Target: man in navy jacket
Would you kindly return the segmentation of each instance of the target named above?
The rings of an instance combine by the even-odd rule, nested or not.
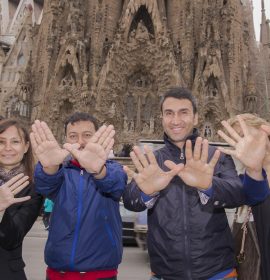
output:
[[[77,279],[80,275],[87,279],[117,279],[117,269],[122,257],[122,227],[119,209],[119,200],[123,192],[126,183],[127,177],[121,166],[116,162],[107,160],[110,151],[114,143],[114,136],[115,132],[113,126],[103,126],[98,130],[96,120],[91,116],[85,113],[75,113],[65,123],[66,142],[64,148],[60,147],[46,123],[36,120],[32,126],[31,141],[35,153],[39,161],[35,170],[36,191],[54,200],[54,209],[51,219],[48,239],[45,250],[45,261],[48,266],[47,273],[47,280],[62,279]]]
[[[175,280],[199,280],[236,279],[234,246],[232,236],[223,207],[235,207],[245,204],[249,197],[249,203],[254,203],[265,198],[268,192],[264,184],[256,200],[252,201],[252,196],[248,196],[249,190],[245,190],[236,172],[234,164],[231,158],[208,145],[208,141],[198,136],[198,131],[194,128],[198,123],[198,115],[195,99],[186,88],[174,88],[166,92],[161,102],[162,126],[163,124],[165,146],[154,153],[145,146],[145,155],[136,146],[131,153],[131,157],[136,167],[137,173],[125,168],[134,179],[125,189],[123,197],[125,207],[134,211],[142,211],[148,208],[148,246],[151,268],[154,275],[152,279]],[[246,178],[252,182],[252,174],[248,174]],[[251,188],[252,184],[246,184],[246,188]]]

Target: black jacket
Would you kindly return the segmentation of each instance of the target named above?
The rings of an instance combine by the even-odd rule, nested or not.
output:
[[[33,190],[33,186],[28,186],[15,196],[20,197],[31,195],[31,199],[25,202],[13,205],[6,209],[0,225],[0,279],[17,280],[22,280],[26,279],[24,268],[25,264],[22,258],[22,243],[24,238],[27,233],[31,228],[35,221],[39,213],[42,203],[42,196],[36,194]]]
[[[159,196],[153,207],[148,210],[148,246],[150,258],[151,268],[154,273],[161,276],[166,280],[205,280],[224,270],[235,267],[235,260],[233,240],[224,209],[224,207],[236,207],[245,203],[245,198],[241,182],[237,175],[233,161],[230,157],[222,154],[215,168],[213,182],[213,192],[210,199],[206,205],[202,205],[197,189],[187,186],[178,176],[174,177],[170,183],[165,189],[161,191]],[[137,211],[141,211],[146,208],[141,196],[141,192],[133,180],[125,190],[123,198],[125,207],[130,210]],[[164,164],[164,160],[171,160],[176,163],[180,163],[185,161],[185,159],[180,160],[181,151],[165,137],[165,146],[154,153],[161,168],[166,171],[168,170]],[[211,159],[215,149],[214,147],[209,147],[209,159]],[[194,142],[197,135],[195,132],[190,138]]]
[[[268,196],[266,200],[263,202],[253,207],[252,208],[252,212],[254,217],[257,233],[261,256],[261,280],[269,280],[270,278],[270,224],[269,220],[270,214],[270,196]]]

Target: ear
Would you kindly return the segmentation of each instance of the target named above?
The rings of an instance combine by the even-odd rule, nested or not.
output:
[[[28,141],[25,145],[24,152],[24,154],[26,154],[29,148],[30,144]]]
[[[198,113],[196,113],[194,117],[194,125],[195,127],[198,123]]]

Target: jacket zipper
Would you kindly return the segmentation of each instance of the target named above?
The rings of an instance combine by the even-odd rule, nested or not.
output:
[[[184,160],[185,159],[183,151],[181,149],[180,156],[180,160]]]
[[[77,215],[77,219],[75,227],[74,239],[73,240],[71,253],[70,262],[70,267],[71,271],[74,271],[75,265],[75,256],[77,244],[78,243],[79,233],[81,221],[82,208],[83,192],[83,175],[84,173],[82,169],[81,168],[80,175],[78,193],[78,204]]]
[[[183,208],[184,226],[184,251],[186,266],[187,279],[188,279],[192,280],[190,266],[190,251],[188,238],[188,234],[187,217],[187,207],[186,196],[185,185],[183,185]]]
[[[192,279],[192,277],[190,267],[190,248],[188,238],[188,234],[187,215],[187,206],[186,197],[186,193],[185,189],[186,187],[187,186],[183,185],[183,207],[184,226],[184,252],[186,263],[187,279],[193,280]],[[185,158],[184,153],[182,148],[180,151],[180,160],[183,161],[184,161]]]

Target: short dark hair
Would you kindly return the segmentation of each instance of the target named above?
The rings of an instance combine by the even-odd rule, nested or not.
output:
[[[73,124],[80,121],[88,121],[92,123],[93,123],[94,126],[96,131],[98,130],[98,122],[96,118],[91,115],[87,113],[81,112],[75,112],[75,113],[69,116],[66,120],[64,124],[65,135],[67,130],[67,125],[69,124]]]
[[[170,97],[178,99],[186,99],[190,101],[192,105],[193,109],[193,113],[196,114],[197,112],[197,106],[195,97],[194,97],[189,89],[182,87],[174,87],[165,92],[161,99],[160,104],[161,113],[162,111],[163,104],[166,99]]]
[[[21,163],[24,166],[25,170],[25,175],[28,175],[29,177],[30,182],[32,182],[33,178],[34,166],[34,161],[30,139],[28,130],[26,129],[20,121],[12,119],[5,119],[1,120],[0,127],[0,135],[4,132],[10,127],[14,126],[17,130],[21,139],[22,140],[23,140],[25,144],[29,143],[29,147],[26,153],[25,153]]]

